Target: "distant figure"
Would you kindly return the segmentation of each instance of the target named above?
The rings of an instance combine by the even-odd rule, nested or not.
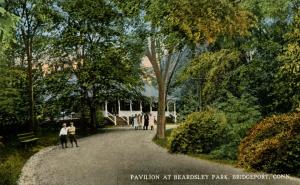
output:
[[[135,129],[136,130],[137,130],[139,125],[138,122],[138,116],[136,113],[133,119],[133,125]]]
[[[151,130],[155,129],[154,128],[155,123],[155,119],[154,115],[150,113],[149,118],[149,125]]]
[[[76,134],[75,136],[76,128],[77,127],[75,127],[73,122],[71,122],[70,125],[70,127],[68,127],[68,131],[69,137],[72,147],[73,147],[73,140],[75,143],[77,148],[78,147],[79,147],[77,143]]]
[[[133,128],[134,126],[134,115],[130,115],[132,116],[129,116],[129,123]]]
[[[138,114],[137,118],[138,116],[138,129],[142,129],[142,120],[143,118],[141,114]]]
[[[61,144],[63,149],[65,148],[63,147],[67,148],[67,140],[68,128],[66,127],[66,123],[63,123],[62,127],[59,134]]]
[[[147,113],[144,115],[144,128],[142,129],[147,130],[148,130],[149,122],[149,117]]]

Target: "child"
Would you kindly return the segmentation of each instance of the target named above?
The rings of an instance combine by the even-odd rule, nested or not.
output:
[[[59,134],[61,144],[63,149],[65,148],[63,147],[67,148],[67,140],[68,128],[66,127],[66,123],[63,123],[62,127]]]
[[[73,140],[75,143],[77,148],[78,147],[79,147],[77,143],[77,140],[75,134],[76,129],[72,121],[70,124],[70,127],[68,127],[68,131],[69,137],[72,147],[73,147]]]

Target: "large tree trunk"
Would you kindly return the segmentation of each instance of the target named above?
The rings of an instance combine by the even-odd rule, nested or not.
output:
[[[158,121],[157,128],[157,137],[160,138],[165,138],[165,132],[166,128],[165,121],[166,120],[165,117],[166,98],[166,91],[164,83],[162,83],[162,79],[158,79],[161,80],[161,81],[158,86],[159,86],[159,91],[158,114],[157,123]]]

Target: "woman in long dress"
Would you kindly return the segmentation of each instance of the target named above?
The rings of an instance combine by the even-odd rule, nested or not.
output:
[[[137,130],[139,125],[138,122],[138,116],[136,113],[133,119],[133,123],[135,130]]]
[[[150,112],[149,119],[149,125],[151,130],[153,130],[154,129],[155,119],[154,115],[151,113]]]
[[[142,129],[142,125],[143,123],[142,124],[143,120],[142,121],[143,118],[141,114],[138,114],[138,129]]]

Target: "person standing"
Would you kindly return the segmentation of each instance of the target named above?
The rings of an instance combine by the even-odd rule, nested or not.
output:
[[[59,134],[61,144],[63,149],[66,148],[67,148],[67,140],[68,128],[66,127],[66,123],[63,123],[62,127]]]
[[[133,119],[133,125],[136,131],[137,129],[138,131],[138,116],[136,113]]]
[[[141,129],[142,129],[142,119],[143,119],[141,114],[138,114],[137,119],[138,117],[138,130]]]
[[[144,128],[142,129],[147,130],[148,130],[149,122],[149,117],[147,113],[144,115]]]
[[[76,131],[76,127],[75,127],[73,122],[71,122],[70,124],[70,128],[69,126],[68,129],[69,139],[73,148],[73,142],[75,142],[77,148],[78,147],[79,147],[77,143],[77,141],[75,133]]]
[[[149,118],[149,125],[151,130],[155,129],[154,128],[155,120],[154,114],[153,116],[152,113],[150,113]]]

